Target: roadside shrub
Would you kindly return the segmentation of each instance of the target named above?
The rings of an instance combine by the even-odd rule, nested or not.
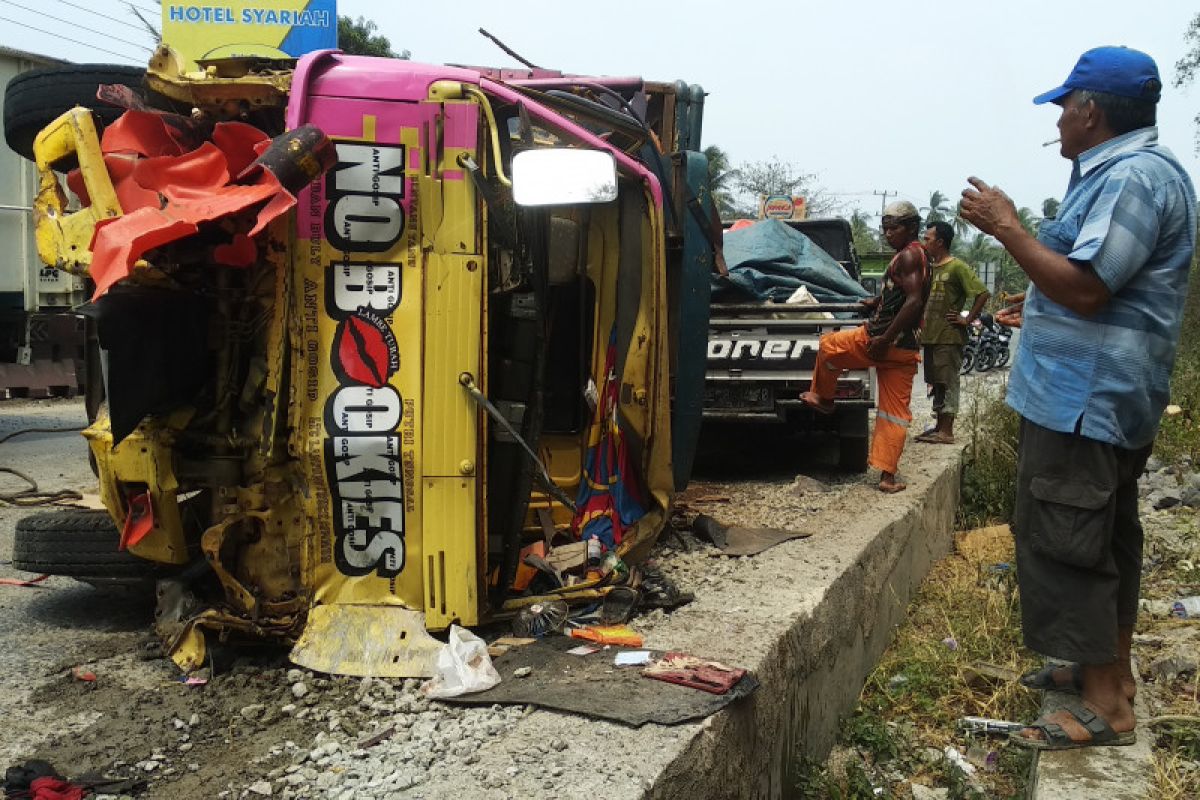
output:
[[[961,501],[957,513],[956,525],[960,530],[1011,521],[1015,499],[1016,452],[1019,429],[1019,416],[1005,404],[1003,386],[998,394],[994,394],[979,382],[969,388],[968,440],[964,455]]]
[[[1186,459],[1193,465],[1200,462],[1200,275],[1197,267],[1198,259],[1193,261],[1192,272],[1184,316],[1182,338],[1171,381],[1171,402],[1182,409],[1178,414],[1164,416],[1155,447],[1155,454],[1166,463],[1179,463]]]

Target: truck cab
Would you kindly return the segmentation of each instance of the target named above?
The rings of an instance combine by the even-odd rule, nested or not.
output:
[[[745,300],[712,302],[705,382],[704,418],[706,422],[781,427],[793,433],[834,436],[838,443],[838,464],[843,470],[865,471],[869,452],[869,414],[876,396],[874,370],[845,370],[838,380],[834,415],[816,414],[798,399],[810,386],[820,335],[864,323],[863,308],[856,302],[813,302],[805,304]],[[852,241],[850,225],[843,219],[788,220],[784,223],[805,236],[838,264],[861,298],[869,295],[859,282],[861,266]]]
[[[438,644],[427,632],[504,618],[543,598],[595,603],[614,583],[575,555],[589,538],[630,565],[645,557],[670,515],[675,492],[686,484],[699,426],[713,235],[702,226],[713,208],[700,141],[704,93],[689,84],[445,66],[317,52],[293,62],[223,59],[189,73],[169,47],[161,46],[146,73],[146,93],[116,92],[130,110],[102,131],[87,108],[69,109],[36,136],[38,245],[47,264],[87,278],[97,290],[87,312],[95,320],[104,368],[88,375],[104,398],[86,435],[114,532],[112,546],[159,568],[157,628],[171,657],[186,671],[203,665],[211,641],[246,638],[289,643],[295,663],[329,673],[392,676],[429,675]],[[551,583],[527,580],[530,550],[557,564]],[[70,211],[61,172],[75,167],[64,182],[84,197],[81,209]]]

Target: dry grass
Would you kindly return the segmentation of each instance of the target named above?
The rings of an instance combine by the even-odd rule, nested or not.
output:
[[[1200,796],[1200,771],[1196,767],[1196,762],[1173,751],[1156,751],[1153,780],[1149,800],[1194,800]]]
[[[1173,722],[1154,725],[1154,780],[1151,797],[1157,800],[1200,799],[1200,723],[1193,721],[1200,717],[1200,676],[1193,672],[1177,677],[1168,683],[1154,682],[1146,685],[1156,717],[1190,718],[1193,722]],[[1154,600],[1171,601],[1183,596],[1200,594],[1200,526],[1195,517],[1184,512],[1175,516],[1175,530],[1161,522],[1155,524],[1163,528],[1146,538],[1145,569],[1142,576],[1142,596]],[[1156,618],[1143,614],[1138,621],[1138,632],[1146,637],[1145,642],[1160,640],[1169,644],[1166,651],[1147,643],[1135,643],[1134,652],[1146,678],[1152,677],[1148,668],[1157,659],[1168,655],[1177,648],[1187,648],[1200,630],[1200,619]]]
[[[832,759],[820,793],[811,791],[801,797],[864,797],[865,772],[886,792],[880,797],[907,797],[907,781],[949,787],[951,798],[982,797],[1005,798],[1022,796],[1030,758],[1028,751],[1009,747],[1002,738],[968,737],[957,730],[957,721],[965,715],[1014,720],[1036,717],[1036,695],[1014,681],[981,677],[975,666],[981,662],[1017,675],[1035,666],[1035,661],[1020,643],[1018,607],[1013,572],[993,567],[1013,560],[1012,543],[1005,527],[960,541],[959,552],[938,562],[930,572],[908,610],[908,619],[865,684],[857,711],[844,725],[839,754]],[[966,781],[944,762],[922,757],[931,748],[942,749],[947,745],[998,753],[1000,769],[975,773],[984,794],[973,793]],[[898,784],[887,780],[886,775],[897,771],[909,779]]]

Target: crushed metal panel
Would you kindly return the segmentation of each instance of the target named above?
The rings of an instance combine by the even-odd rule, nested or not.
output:
[[[289,656],[295,664],[320,672],[343,675],[400,678],[432,677],[436,658],[442,644],[427,633],[424,614],[397,606],[339,604],[316,606],[310,609],[304,631]]]

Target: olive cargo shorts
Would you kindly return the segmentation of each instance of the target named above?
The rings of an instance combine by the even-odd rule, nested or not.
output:
[[[963,344],[930,344],[924,346],[924,380],[933,387],[934,392],[932,408],[935,414],[957,415],[959,408],[960,371],[962,362]]]
[[[1139,597],[1143,534],[1138,515],[1137,481],[1151,452],[1151,445],[1133,451],[1073,434],[1055,432],[1022,418],[1017,467],[1017,489],[1013,528],[1015,539],[1025,645],[1044,655],[1085,664],[1109,664],[1117,658],[1117,627],[1135,622]]]

